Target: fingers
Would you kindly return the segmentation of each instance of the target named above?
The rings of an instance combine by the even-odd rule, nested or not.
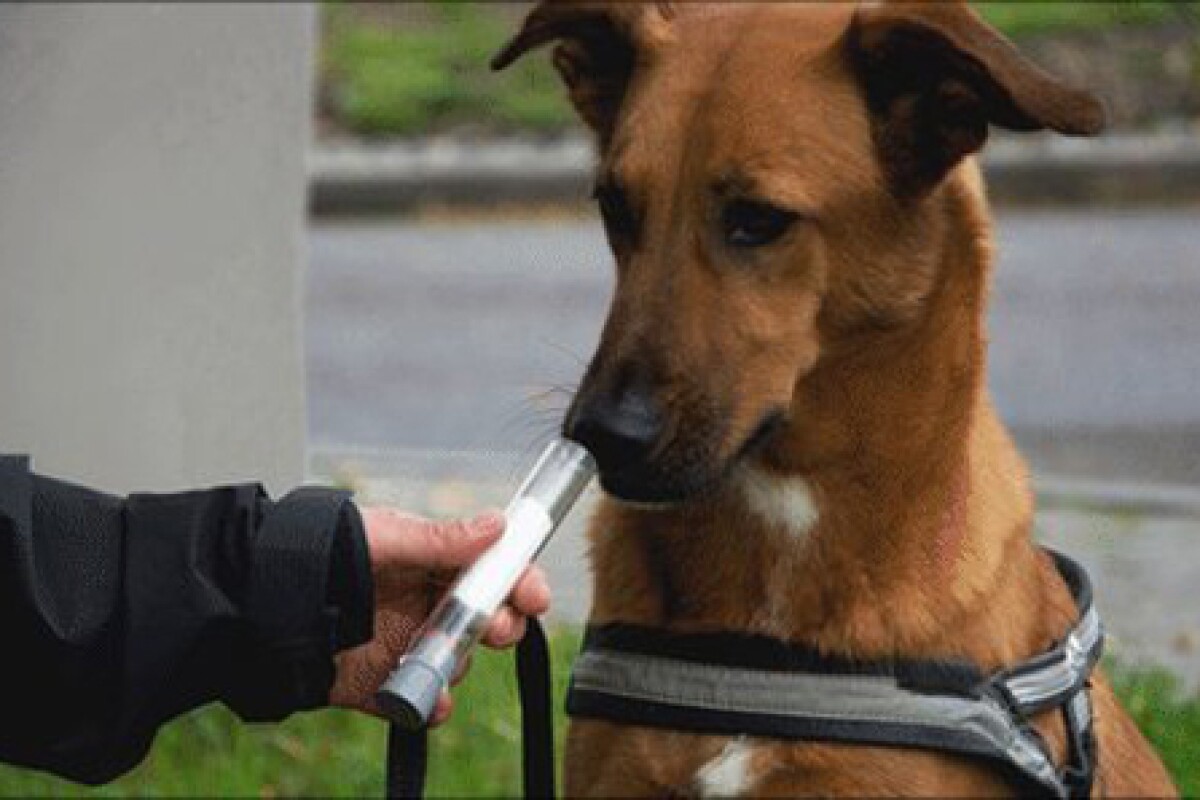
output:
[[[447,691],[443,691],[439,696],[431,715],[429,723],[430,727],[436,727],[441,725],[448,720],[453,710],[453,700],[451,694]]]
[[[526,628],[526,618],[515,611],[511,607],[506,605],[501,608],[492,618],[482,638],[483,643],[491,648],[501,649],[513,646],[523,638]]]
[[[468,652],[464,659],[457,665],[455,672],[451,679],[451,687],[458,686],[468,673],[472,664],[473,656],[473,652]]]
[[[387,508],[370,508],[363,511],[373,570],[376,574],[377,586],[388,583],[388,577],[400,574],[422,576],[426,581],[430,572],[453,572],[472,562],[503,534],[504,517],[493,511],[468,521],[435,522]],[[550,606],[550,590],[544,571],[531,566],[521,577],[509,598],[509,603],[493,616],[482,638],[485,645],[495,648],[506,648],[515,645],[526,634],[526,617],[544,614]],[[379,638],[389,651],[398,651],[406,645],[411,631],[406,627],[403,636],[389,636],[390,626],[384,625]],[[423,601],[411,609],[397,609],[407,623],[409,617],[416,621],[428,613]],[[392,605],[409,595],[401,593],[392,595]]]
[[[486,513],[471,520],[436,522],[387,508],[372,508],[363,510],[363,515],[372,565],[375,570],[403,567],[415,567],[433,570],[448,570],[461,567],[472,562],[500,537],[504,526],[504,516],[495,512]]]
[[[526,570],[514,589],[510,601],[519,613],[529,616],[540,616],[549,610],[551,598],[551,592],[545,574],[540,567],[533,566]]]
[[[482,638],[483,643],[490,647],[501,649],[513,646],[523,638],[526,628],[526,617],[543,615],[549,608],[551,596],[550,589],[544,573],[539,567],[531,566],[523,575],[510,597],[510,603],[502,607],[492,618]]]

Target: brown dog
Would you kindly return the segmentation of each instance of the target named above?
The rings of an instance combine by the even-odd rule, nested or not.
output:
[[[581,115],[599,136],[601,156],[597,193],[617,265],[617,287],[601,343],[568,417],[568,430],[596,454],[607,494],[590,532],[596,584],[593,620],[637,623],[681,631],[726,630],[759,633],[854,657],[967,658],[990,672],[1050,648],[1074,621],[1077,610],[1050,560],[1031,543],[1032,502],[1025,468],[990,403],[985,384],[984,312],[991,259],[988,210],[972,153],[982,148],[990,126],[1094,135],[1103,125],[1103,110],[1092,96],[1064,87],[1025,60],[970,9],[956,3],[603,4],[549,2],[538,6],[496,66],[546,42],[559,41],[554,60]],[[988,766],[923,751],[719,738],[582,721],[572,726],[566,755],[570,795],[995,795],[1012,791]],[[1100,795],[1169,795],[1175,789],[1150,748],[1100,677],[1095,690]],[[1062,761],[1064,737],[1060,714],[1048,712],[1037,724]]]

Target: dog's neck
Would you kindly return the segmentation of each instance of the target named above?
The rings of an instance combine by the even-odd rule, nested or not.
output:
[[[831,652],[867,657],[907,654],[970,658],[986,666],[1013,662],[1043,648],[1073,613],[1068,596],[1047,588],[1046,565],[1030,542],[1032,507],[1025,468],[986,396],[983,322],[990,256],[983,202],[965,184],[946,193],[947,213],[964,216],[948,227],[939,280],[921,323],[893,336],[886,333],[820,366],[798,389],[795,426],[757,464],[733,479],[714,497],[668,512],[639,511],[605,502],[593,527],[593,555],[597,581],[593,620],[637,622],[686,630],[727,629],[750,631],[813,644]]]

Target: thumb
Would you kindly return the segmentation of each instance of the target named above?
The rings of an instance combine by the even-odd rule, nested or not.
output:
[[[448,569],[469,565],[501,537],[505,522],[503,514],[488,512],[467,521],[433,522],[429,534],[429,545],[424,558],[416,563],[434,569]]]
[[[493,511],[472,519],[438,522],[405,515],[393,514],[370,515],[367,524],[371,541],[372,560],[377,567],[415,567],[436,570],[454,569],[472,562],[500,537],[504,524],[503,516]]]

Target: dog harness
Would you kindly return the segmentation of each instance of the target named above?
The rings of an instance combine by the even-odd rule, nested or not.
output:
[[[566,711],[573,716],[696,733],[929,749],[984,760],[1004,774],[1023,795],[1064,798],[1086,797],[1090,792],[1097,760],[1088,679],[1102,651],[1103,636],[1088,577],[1081,567],[1061,554],[1050,552],[1079,609],[1078,621],[1065,637],[1046,652],[1011,669],[987,676],[966,662],[899,660],[861,662],[822,654],[813,649],[766,637],[728,633],[679,634],[635,625],[609,624],[589,627],[573,671]],[[1062,710],[1070,749],[1065,769],[1058,769],[1043,739],[1030,723],[1034,715],[1052,709]]]
[[[1049,551],[1079,608],[1079,619],[1066,636],[1046,652],[1015,667],[987,676],[967,662],[896,660],[864,662],[821,654],[814,649],[767,637],[730,633],[679,634],[637,625],[613,624],[589,626],[567,690],[567,712],[573,716],[696,733],[927,749],[984,760],[1005,775],[1023,796],[1078,798],[1090,795],[1097,757],[1088,680],[1104,646],[1102,630],[1086,572],[1068,557]],[[555,792],[549,656],[544,631],[532,618],[526,636],[517,649],[517,668],[522,717],[522,769],[526,797],[552,798]],[[426,758],[425,732],[408,732],[392,726],[388,751],[388,797],[422,797]],[[1058,769],[1030,718],[1053,708],[1063,712],[1069,749],[1066,767]]]

